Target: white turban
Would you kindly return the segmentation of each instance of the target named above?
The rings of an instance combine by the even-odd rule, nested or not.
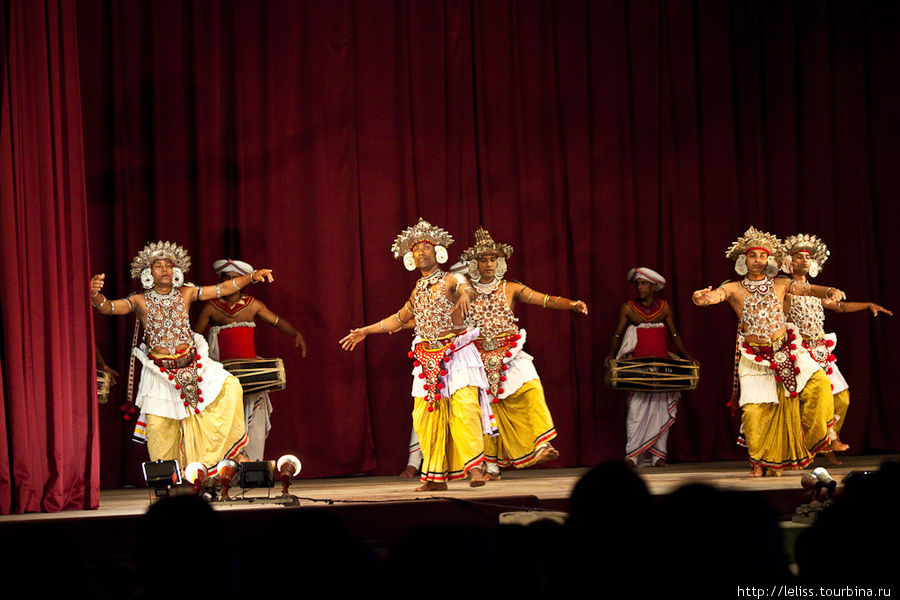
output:
[[[640,267],[629,270],[627,278],[628,282],[632,283],[637,280],[644,280],[655,284],[655,289],[658,291],[662,289],[666,283],[665,279],[662,275],[655,271],[646,267]]]
[[[230,272],[235,272],[241,275],[244,275],[252,273],[254,269],[250,264],[239,260],[225,259],[214,261],[213,267],[217,274],[220,274],[227,271]]]

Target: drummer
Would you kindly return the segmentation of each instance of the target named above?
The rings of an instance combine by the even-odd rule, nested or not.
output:
[[[193,329],[201,334],[212,323],[208,336],[210,357],[219,361],[234,359],[257,359],[254,340],[254,331],[256,318],[275,327],[284,334],[292,337],[303,358],[308,354],[304,336],[286,320],[273,313],[263,302],[238,290],[233,293],[205,302]],[[271,428],[272,405],[267,391],[262,391],[243,395],[245,421],[248,437],[245,453],[251,460],[263,460],[265,441]],[[222,259],[214,262],[213,267],[222,283],[253,272],[252,266],[242,260]]]
[[[668,303],[657,295],[664,287],[666,280],[660,273],[646,267],[639,267],[628,271],[627,280],[635,286],[636,298],[628,301],[620,308],[617,326],[612,340],[607,362],[613,358],[619,359],[628,355],[634,358],[645,357],[668,357],[667,332],[681,357],[693,361],[675,327],[672,309]],[[667,439],[670,428],[674,423],[681,392],[630,392],[627,398],[626,438],[625,463],[630,467],[651,465],[661,467],[667,466]]]

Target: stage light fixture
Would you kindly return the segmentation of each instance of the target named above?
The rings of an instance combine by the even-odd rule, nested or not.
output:
[[[254,488],[270,488],[274,487],[274,481],[275,461],[270,460],[268,461],[246,461],[241,464],[239,474],[239,484],[242,489]]]
[[[823,467],[818,467],[811,472],[815,476],[820,487],[826,489],[829,497],[832,497],[836,489],[837,483],[831,476],[827,470]]]
[[[178,485],[182,482],[180,469],[177,460],[158,460],[142,462],[142,471],[148,488],[152,489],[156,497],[163,497],[169,495],[173,487]]]
[[[282,496],[288,496],[288,491],[292,478],[297,476],[300,472],[302,468],[301,462],[296,456],[288,454],[279,458],[277,462],[277,468],[283,485]]]
[[[223,459],[218,464],[216,468],[222,487],[222,500],[230,500],[229,491],[231,484],[233,478],[240,468],[239,464],[233,460],[229,459]]]
[[[193,484],[195,493],[200,494],[203,484],[206,480],[208,475],[208,470],[201,462],[192,462],[184,469],[184,477],[189,483]]]

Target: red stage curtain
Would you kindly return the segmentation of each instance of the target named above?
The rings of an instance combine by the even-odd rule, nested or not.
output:
[[[88,241],[83,162],[81,101],[74,1],[62,0],[43,2],[15,0],[3,3],[0,12],[0,50],[2,54],[2,115],[0,121],[0,276],[6,292],[0,302],[2,321],[0,413],[0,513],[96,508],[99,494],[99,453],[92,328],[88,300]]]
[[[396,233],[422,216],[455,234],[452,258],[471,243],[479,223],[516,248],[508,274],[540,290],[587,300],[589,318],[524,306],[518,309],[559,430],[560,466],[590,464],[624,455],[624,397],[603,387],[603,365],[618,307],[633,293],[623,279],[628,268],[642,264],[662,271],[686,345],[703,363],[700,388],[683,402],[669,445],[675,460],[736,459],[735,426],[725,406],[730,391],[735,320],[728,307],[695,308],[689,292],[733,276],[724,248],[751,224],[787,235],[803,230],[820,234],[834,251],[819,280],[844,287],[852,300],[873,298],[891,306],[898,292],[890,240],[900,237],[896,215],[898,6],[880,2],[496,2],[281,1],[193,2],[84,0],[78,3],[93,265],[109,274],[109,287],[121,295],[136,287],[127,278],[127,261],[146,241],[161,238],[182,242],[194,255],[193,281],[212,282],[211,261],[229,255],[276,270],[276,285],[251,289],[307,335],[310,357],[302,361],[286,337],[263,326],[257,335],[260,353],[285,357],[290,389],[277,395],[269,455],[291,450],[303,459],[305,476],[398,472],[405,462],[411,410],[407,335],[374,336],[352,355],[340,352],[336,341],[352,327],[378,320],[400,308],[415,280],[387,251]],[[853,390],[845,437],[857,449],[900,450],[900,407],[891,397],[890,365],[898,363],[897,320],[829,315],[829,328],[840,332],[839,359]],[[129,444],[114,401],[103,409],[104,485],[135,481],[144,450]],[[103,319],[96,332],[109,359],[124,370],[132,321]]]

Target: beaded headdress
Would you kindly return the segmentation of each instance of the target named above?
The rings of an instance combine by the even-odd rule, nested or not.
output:
[[[147,244],[132,260],[130,272],[131,278],[140,280],[145,288],[152,287],[153,278],[150,269],[154,261],[163,259],[171,261],[173,265],[174,277],[173,283],[177,287],[183,283],[184,273],[190,269],[191,259],[187,252],[183,247],[168,241],[164,242],[160,241]]]
[[[505,275],[507,268],[506,260],[513,252],[513,247],[507,244],[494,242],[488,231],[481,226],[475,233],[475,241],[474,245],[464,251],[459,259],[468,265],[468,276],[473,281],[477,281],[481,278],[478,268],[478,257],[488,254],[493,254],[497,256],[497,266],[494,273],[495,279],[500,279]]]
[[[782,252],[782,241],[774,235],[751,226],[736,241],[732,243],[726,251],[726,257],[735,261],[735,271],[741,275],[747,275],[746,253],[753,249],[763,249],[768,253],[769,257],[766,273],[770,276],[774,276],[778,269],[774,254]]]
[[[486,254],[494,254],[503,258],[508,258],[513,252],[513,247],[507,244],[499,243],[494,242],[489,232],[481,226],[475,233],[475,241],[474,245],[464,251],[460,257],[462,261],[470,261]]]
[[[447,249],[455,240],[447,231],[432,225],[421,217],[416,224],[402,231],[396,238],[391,248],[394,257],[403,259],[404,264],[408,270],[414,270],[415,266],[412,256],[412,248],[419,242],[428,242],[434,246],[437,262],[443,264],[448,260]]]
[[[815,277],[831,254],[826,245],[818,236],[807,234],[796,234],[785,239],[783,246],[783,259],[786,261],[789,257],[798,252],[805,251],[810,254],[812,263],[810,266],[809,275]]]

